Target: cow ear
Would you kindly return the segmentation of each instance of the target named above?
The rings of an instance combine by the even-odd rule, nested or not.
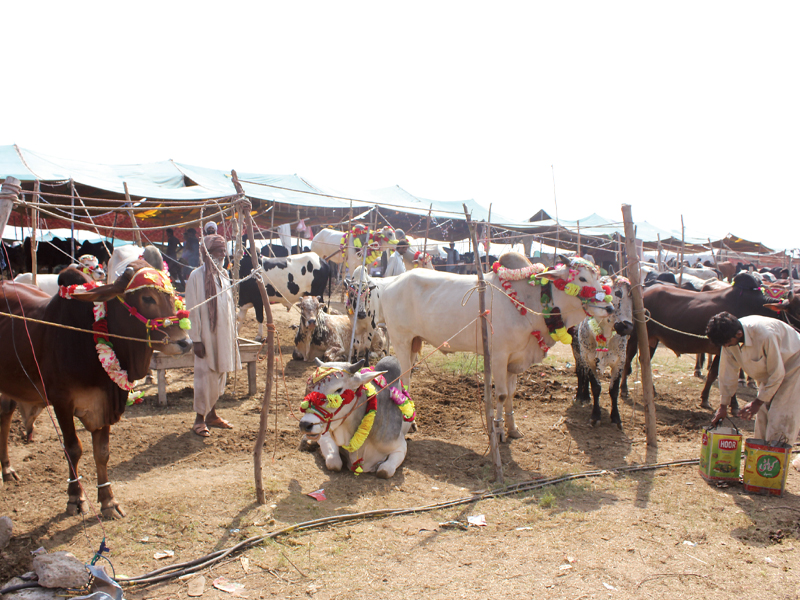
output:
[[[365,362],[365,359],[362,359],[356,363],[351,365],[348,369],[351,375],[355,374],[361,369]]]
[[[360,385],[364,385],[369,382],[370,382],[377,377],[384,374],[389,371],[369,371],[362,374],[357,375]]]
[[[77,300],[87,302],[107,302],[123,294],[125,289],[115,284],[100,286],[91,290],[74,293],[71,297]]]
[[[547,279],[551,281],[558,279],[564,279],[568,277],[569,273],[569,268],[566,264],[560,268],[556,269],[552,269],[536,275],[537,278]]]

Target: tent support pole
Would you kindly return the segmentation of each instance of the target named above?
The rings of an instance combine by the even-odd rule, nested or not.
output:
[[[685,249],[685,239],[684,222],[683,215],[681,215],[681,230],[682,234],[681,241],[681,249],[679,263],[678,267],[679,269],[679,279],[678,286],[682,288],[683,265]]]
[[[73,180],[74,179],[70,178],[71,193],[71,220],[70,225],[71,235],[70,246],[71,250],[70,254],[73,262],[76,262],[75,251],[75,236],[74,238],[75,230],[75,207],[74,209],[75,202],[74,185]]]
[[[123,182],[124,191],[127,202],[131,208],[127,211],[133,228],[135,228],[134,233],[134,237],[136,242],[139,247],[143,247],[142,242],[141,236],[141,232],[139,231],[138,226],[134,212],[132,209],[132,203],[127,184],[126,182]]]
[[[31,247],[32,285],[37,286],[37,280],[38,264],[37,255],[37,246],[36,242],[37,236],[38,212],[37,206],[38,206],[40,183],[38,179],[34,183],[33,206],[31,210]]]
[[[647,445],[653,449],[657,448],[656,421],[653,380],[650,361],[650,351],[646,324],[644,318],[645,314],[641,290],[641,286],[635,284],[632,288],[632,296],[634,307],[634,320],[637,333],[641,371],[642,390],[645,407],[645,418]],[[624,203],[622,207],[628,263],[628,273],[631,280],[637,283],[641,281],[638,256],[635,246],[635,236],[630,205]]]
[[[492,393],[492,379],[491,360],[488,325],[486,317],[486,307],[485,294],[486,286],[477,249],[477,241],[475,229],[465,204],[463,204],[464,210],[471,240],[473,241],[476,249],[474,257],[478,280],[478,296],[484,364],[484,404],[487,426],[489,431],[490,451],[494,468],[494,480],[502,485],[504,481],[502,464],[498,442],[500,432],[497,431],[497,423],[494,418],[494,407]]]
[[[427,252],[427,244],[429,236],[429,232],[431,216],[432,208],[432,202],[429,207],[426,223],[426,228],[425,239],[423,249],[423,258],[424,260],[424,254],[428,253]]]

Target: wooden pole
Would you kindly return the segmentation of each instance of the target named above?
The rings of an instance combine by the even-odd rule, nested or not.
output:
[[[488,272],[490,268],[489,261],[489,254],[491,242],[491,215],[493,203],[490,203],[487,219],[486,229],[485,248],[485,270]]]
[[[3,183],[0,189],[0,239],[1,239],[13,208],[14,202],[19,200],[19,195],[21,191],[21,181],[12,176],[8,176]]]
[[[425,239],[423,249],[423,257],[427,250],[427,242],[428,242],[430,222],[432,209],[432,202],[429,207],[426,223],[426,228]]]
[[[582,256],[581,249],[581,241],[580,226],[580,222],[578,219],[577,224],[577,256],[580,257]]]
[[[38,210],[36,207],[38,204],[40,187],[40,183],[37,178],[34,185],[33,204],[34,206],[31,211],[32,216],[31,223],[31,249],[32,283],[35,287],[37,284],[37,273],[38,269],[37,250],[36,240],[37,236],[38,216]]]
[[[658,270],[661,271],[663,270],[662,255],[661,257],[662,251],[662,247],[660,238],[660,234],[657,234],[657,238],[658,242],[657,249],[658,252],[657,259]]]
[[[272,247],[274,237],[274,226],[276,206],[276,202],[277,201],[273,200],[271,215],[270,233],[270,237],[269,246],[270,257],[275,257]]]
[[[683,265],[685,250],[685,237],[684,222],[683,215],[681,215],[681,228],[682,232],[681,245],[681,249],[679,261],[679,277],[678,286],[682,288]]]
[[[71,191],[71,214],[70,229],[71,233],[70,244],[70,255],[73,262],[76,262],[75,253],[75,240],[74,236],[75,230],[75,210],[74,206],[75,202],[75,197],[74,192]],[[74,190],[74,184],[72,178],[70,178],[70,182],[71,190]]]
[[[267,370],[265,391],[262,400],[259,429],[254,450],[254,473],[257,501],[261,504],[266,504],[266,499],[262,476],[262,459],[263,449],[266,439],[274,373],[274,324],[268,295],[261,276],[255,277],[264,306],[267,323]],[[252,217],[250,213],[251,206],[238,179],[236,172],[232,170],[232,180],[241,201],[238,209],[244,221],[250,246],[250,255],[255,270],[259,264],[254,238]]]
[[[478,298],[480,314],[484,369],[484,393],[485,411],[487,426],[489,432],[490,450],[494,466],[494,479],[502,485],[504,481],[503,471],[498,442],[500,434],[495,427],[494,408],[492,393],[492,377],[488,322],[484,315],[486,308],[485,296],[486,284],[477,250],[477,237],[467,207],[463,205],[470,237],[474,244],[476,249],[474,256],[478,280]]]
[[[138,230],[138,226],[134,212],[131,208],[127,211],[133,228],[135,228],[134,233],[135,241],[139,247],[143,247],[142,242],[141,236],[141,232]],[[123,182],[125,196],[126,198],[126,202],[132,207],[132,203],[130,195],[128,189],[127,183]]]
[[[641,287],[641,280],[638,256],[635,246],[635,237],[630,205],[622,204],[622,211],[624,224],[628,263],[628,273],[634,283],[632,287],[632,296],[634,307],[634,318],[637,335],[639,351],[639,357],[642,373],[641,377],[645,410],[646,437],[648,446],[657,448],[656,421],[654,398],[654,390],[650,359],[650,352]]]
[[[715,268],[718,266],[718,262],[716,257],[714,253],[714,249],[710,237],[708,239],[711,252],[712,258]]]

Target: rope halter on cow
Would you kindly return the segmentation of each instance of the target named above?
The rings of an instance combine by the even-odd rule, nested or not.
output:
[[[154,288],[167,294],[173,298],[175,315],[168,317],[149,319],[140,314],[137,309],[126,302],[122,296],[116,297],[128,311],[132,315],[145,325],[147,333],[147,345],[152,348],[151,331],[165,328],[177,323],[181,329],[187,330],[191,328],[189,314],[182,299],[177,294],[172,284],[168,274],[150,267],[145,267],[136,272],[126,287],[124,293],[134,292],[146,288]]]
[[[345,420],[356,406],[353,400],[366,393],[366,411],[357,429],[348,444],[341,447],[351,453],[357,452],[362,446],[371,432],[377,412],[377,394],[389,384],[381,373],[370,382],[360,386],[356,390],[346,389],[340,394],[323,394],[318,391],[313,391],[306,395],[300,407],[301,412],[315,414],[326,427],[319,435],[325,435],[330,429],[331,423],[345,406],[350,406],[350,410],[339,419]],[[405,421],[414,423],[416,414],[413,402],[404,385],[400,390],[394,387],[390,389],[391,399],[399,408]],[[308,385],[317,387],[338,378],[344,378],[344,370],[334,367],[321,366],[317,368],[308,381]],[[361,465],[363,458],[352,462],[351,469],[358,474],[362,472]],[[359,374],[372,373],[376,369],[370,367],[359,370]]]

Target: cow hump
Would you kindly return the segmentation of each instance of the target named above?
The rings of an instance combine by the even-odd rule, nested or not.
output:
[[[498,262],[504,267],[508,269],[520,269],[531,265],[530,261],[522,254],[515,252],[507,252],[499,257]]]

